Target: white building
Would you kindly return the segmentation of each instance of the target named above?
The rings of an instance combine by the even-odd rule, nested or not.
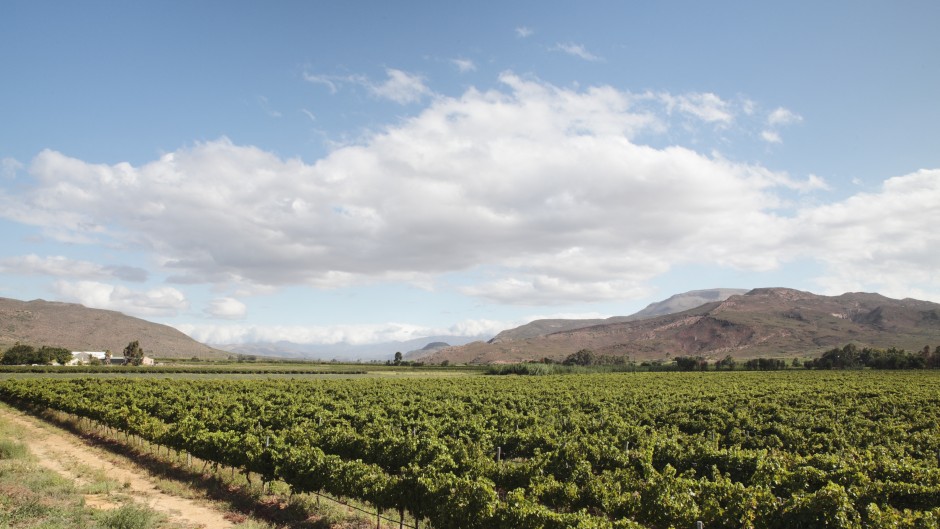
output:
[[[98,360],[101,364],[105,364],[106,352],[93,351],[89,352],[72,352],[73,358],[67,365],[87,365],[94,359]],[[112,355],[110,361],[110,365],[125,365],[125,357],[118,355]],[[154,365],[154,361],[152,358],[145,356],[141,365],[150,366]]]

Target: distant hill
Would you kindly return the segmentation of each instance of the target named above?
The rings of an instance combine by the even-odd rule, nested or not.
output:
[[[427,344],[423,347],[419,349],[408,351],[404,356],[405,360],[417,361],[425,358],[442,349],[451,347],[451,344],[441,341],[435,341]]]
[[[131,341],[138,340],[148,356],[175,358],[226,358],[229,353],[209,347],[196,341],[174,328],[125,315],[119,312],[88,308],[78,304],[65,303],[36,300],[26,302],[7,298],[0,298],[0,349],[5,349],[18,342],[31,345],[64,347],[74,351],[101,351],[110,350],[118,356]]]
[[[209,344],[215,347],[236,353],[292,359],[307,359],[369,362],[391,360],[396,352],[404,353],[417,350],[430,342],[444,342],[454,345],[461,345],[480,339],[480,337],[450,336],[430,336],[404,341],[396,341],[354,345],[346,343],[326,344],[302,344],[284,341],[234,344]],[[405,354],[406,360],[416,360],[421,357]]]
[[[730,355],[737,358],[759,357],[791,357],[813,355],[830,348],[852,342],[860,346],[905,348],[910,351],[920,350],[925,345],[940,346],[940,304],[912,299],[897,300],[870,293],[850,293],[830,297],[784,288],[762,288],[682,312],[635,321],[606,323],[519,340],[489,343],[477,342],[463,346],[444,349],[434,354],[428,361],[491,363],[536,360],[544,357],[560,360],[584,347],[601,354],[628,356],[636,360],[667,359],[671,357],[699,355],[714,359]]]
[[[642,310],[632,315],[626,316],[617,316],[605,319],[540,319],[512,329],[502,331],[488,342],[494,344],[527,339],[559,332],[568,331],[598,325],[635,321],[652,317],[680,312],[694,308],[710,302],[722,301],[733,295],[746,293],[746,289],[732,289],[716,288],[718,289],[697,290],[674,295],[663,301],[652,303]]]

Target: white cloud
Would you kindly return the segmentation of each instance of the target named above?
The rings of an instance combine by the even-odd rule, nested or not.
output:
[[[22,163],[15,159],[10,157],[5,157],[0,160],[0,178],[7,179],[14,179],[19,171],[24,167]]]
[[[339,76],[319,74],[313,74],[305,72],[303,75],[304,80],[313,84],[319,84],[327,87],[332,94],[337,93],[340,86],[346,82],[350,82],[354,78],[347,76]]]
[[[495,335],[512,323],[489,320],[466,320],[445,328],[438,328],[402,323],[393,323],[322,326],[306,326],[189,324],[176,325],[179,330],[203,343],[222,344],[263,343],[283,341],[299,344],[333,345],[340,344],[358,345],[398,341],[404,341],[431,336],[442,335],[474,337]]]
[[[932,169],[888,179],[876,193],[861,192],[841,202],[804,209],[796,218],[788,242],[789,250],[814,257],[826,265],[826,273],[817,280],[824,292],[833,293],[858,290],[875,291],[891,297],[915,297],[940,301],[940,275],[937,265],[940,261],[940,216],[940,170]]]
[[[78,302],[86,307],[118,311],[132,316],[145,317],[175,316],[181,311],[186,310],[189,305],[183,293],[173,287],[162,287],[144,291],[135,291],[122,286],[90,281],[71,282],[60,280],[54,284],[54,291],[61,300]]]
[[[709,123],[730,124],[735,118],[730,104],[713,93],[696,93],[677,95],[663,93],[658,95],[659,99],[665,104],[668,112],[678,111],[695,117]]]
[[[430,89],[425,85],[425,81],[423,77],[415,75],[399,70],[390,68],[385,70],[388,78],[383,84],[370,84],[369,89],[376,96],[390,100],[400,104],[416,103],[431,93]]]
[[[560,51],[572,56],[577,57],[590,62],[600,62],[604,59],[590,52],[581,44],[568,42],[566,43],[558,43],[550,49],[553,51]]]
[[[514,29],[517,37],[522,38],[528,38],[534,34],[534,30],[525,26],[521,26]]]
[[[270,117],[275,118],[279,118],[283,116],[280,111],[274,110],[271,106],[267,97],[263,96],[258,96],[257,99],[259,105],[264,112]]]
[[[769,143],[778,143],[776,144],[782,143],[782,139],[777,131],[765,130],[761,132],[761,138],[765,141]]]
[[[129,245],[148,250],[176,282],[214,284],[240,294],[293,283],[328,288],[386,280],[404,280],[427,287],[447,272],[484,271],[481,282],[463,286],[463,291],[503,303],[538,304],[629,298],[644,294],[648,281],[677,265],[697,263],[767,271],[795,259],[817,259],[828,266],[828,276],[876,278],[879,285],[914,277],[923,291],[940,290],[940,278],[931,274],[940,258],[935,232],[938,199],[929,184],[939,181],[936,171],[890,179],[880,193],[856,195],[851,202],[793,210],[783,194],[824,190],[827,184],[814,175],[804,179],[676,146],[657,148],[636,143],[641,134],[658,133],[669,110],[720,124],[733,120],[733,107],[714,94],[636,95],[609,87],[564,88],[505,72],[498,90],[469,89],[459,97],[436,96],[414,117],[378,131],[357,144],[341,146],[312,165],[223,139],[182,148],[141,166],[92,164],[52,151],[42,151],[29,166],[32,188],[0,192],[0,215],[46,229],[48,236],[64,240]]]
[[[460,73],[464,73],[474,71],[477,69],[476,65],[473,60],[467,59],[452,59],[451,62],[456,66]]]
[[[761,138],[769,143],[773,143],[777,144],[782,143],[782,139],[778,131],[779,128],[785,126],[802,122],[803,117],[789,110],[782,107],[778,107],[767,116],[767,125],[770,126],[761,133]]]
[[[462,288],[464,294],[486,298],[501,304],[536,305],[541,306],[560,305],[587,300],[593,301],[641,298],[650,291],[641,282],[628,280],[616,281],[599,281],[595,282],[575,281],[544,275],[524,276],[518,277],[508,277],[493,282]]]
[[[393,101],[400,104],[416,103],[428,96],[433,95],[432,91],[427,87],[423,77],[400,70],[391,68],[385,70],[387,78],[383,83],[372,82],[367,76],[361,75],[319,75],[307,73],[303,74],[304,79],[309,82],[326,86],[334,95],[343,85],[350,84],[364,88],[370,92],[373,96]]]
[[[245,304],[234,298],[228,297],[213,299],[206,309],[206,313],[215,318],[228,319],[243,319],[247,313],[247,308]]]
[[[769,125],[774,126],[788,125],[801,122],[804,119],[799,115],[787,109],[780,107],[771,112],[768,117],[767,121]]]
[[[75,260],[60,256],[53,256],[41,257],[35,254],[9,257],[0,259],[0,273],[19,275],[46,275],[71,278],[72,279],[117,279],[140,282],[146,281],[148,273],[140,268],[124,266],[107,266],[87,261]]]

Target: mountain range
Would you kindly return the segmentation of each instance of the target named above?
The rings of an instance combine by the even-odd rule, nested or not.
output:
[[[831,348],[849,343],[880,348],[898,347],[913,351],[940,344],[940,304],[912,299],[897,300],[871,293],[849,293],[838,296],[823,296],[787,288],[760,288],[680,312],[630,320],[618,319],[532,336],[530,331],[500,333],[504,338],[441,349],[425,359],[431,362],[461,362],[484,363],[529,361],[545,358],[560,360],[581,349],[589,349],[599,354],[625,356],[635,360],[665,360],[678,356],[702,356],[714,360],[729,355],[736,358],[765,357],[809,357]]]
[[[879,348],[897,347],[913,351],[940,344],[940,304],[912,299],[897,300],[870,293],[848,293],[838,296],[825,296],[784,288],[762,288],[749,291],[730,289],[699,290],[675,295],[629,316],[587,320],[538,320],[504,331],[489,340],[455,336],[430,336],[407,341],[362,345],[314,345],[283,342],[210,346],[195,341],[176,329],[112,311],[93,309],[75,304],[35,300],[26,302],[0,297],[0,350],[18,343],[64,347],[77,351],[119,351],[136,339],[150,356],[169,358],[227,358],[232,352],[284,358],[310,358],[370,361],[390,360],[396,351],[404,352],[407,360],[460,363],[499,363],[543,359],[561,360],[580,349],[590,349],[599,354],[626,356],[634,360],[666,360],[679,356],[703,356],[714,360],[729,355],[736,358],[769,357],[812,357],[828,349],[848,343]]]

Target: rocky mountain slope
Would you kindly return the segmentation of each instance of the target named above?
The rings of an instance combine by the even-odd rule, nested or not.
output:
[[[651,304],[637,313],[627,316],[617,316],[605,319],[539,319],[518,327],[502,331],[493,338],[489,343],[500,343],[537,337],[559,332],[568,331],[592,326],[641,320],[652,317],[680,312],[694,308],[710,302],[722,301],[733,295],[746,293],[745,289],[719,289],[698,290],[674,295],[665,300]]]
[[[580,349],[587,348],[601,354],[628,356],[636,360],[664,360],[677,356],[699,355],[714,359],[730,355],[737,358],[809,356],[851,342],[861,346],[896,347],[915,350],[940,344],[940,304],[911,299],[895,300],[877,294],[849,293],[838,296],[825,296],[784,288],[763,288],[681,312],[637,321],[607,323],[518,340],[493,343],[476,343],[444,349],[434,354],[429,361],[471,362],[482,363],[534,360],[546,357],[559,360]]]
[[[115,354],[120,354],[130,341],[138,340],[148,356],[171,358],[226,358],[230,353],[212,348],[195,341],[176,329],[171,327],[128,316],[118,312],[88,308],[81,305],[40,300],[26,302],[7,298],[0,298],[0,349],[5,349],[18,342],[31,345],[64,347],[74,351],[101,351],[110,350]]]

